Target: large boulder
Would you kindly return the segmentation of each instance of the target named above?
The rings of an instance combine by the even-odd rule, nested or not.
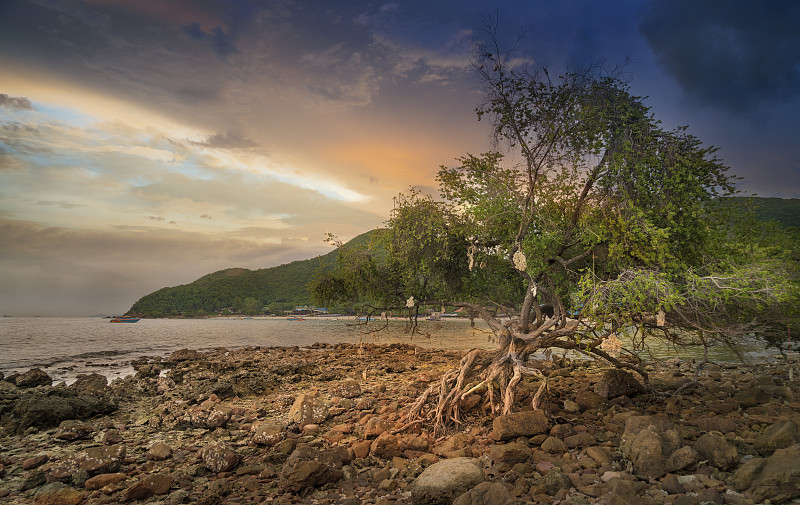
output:
[[[734,475],[735,486],[740,490],[746,490],[746,494],[754,500],[760,503],[768,499],[775,503],[781,503],[800,496],[800,445],[800,443],[787,448],[778,449],[768,458],[759,458],[749,461],[740,467]]]
[[[508,440],[522,436],[532,436],[548,432],[550,427],[550,423],[543,410],[535,410],[533,411],[523,411],[495,417],[493,421],[493,428],[491,436],[494,440],[503,441]]]
[[[599,382],[595,385],[594,390],[599,396],[605,399],[611,399],[622,396],[633,396],[646,391],[646,389],[633,375],[626,371],[618,369],[612,369],[604,373]]]
[[[84,420],[95,416],[108,414],[118,409],[118,399],[113,394],[103,395],[76,392],[69,389],[50,388],[45,391],[26,392],[15,400],[10,421],[19,432],[31,427],[42,428],[56,427],[64,420]]]
[[[30,388],[40,386],[48,386],[52,384],[52,378],[45,372],[38,368],[34,368],[16,376],[15,381],[16,386],[20,388]]]
[[[484,481],[485,477],[478,460],[470,458],[457,458],[440,461],[425,469],[410,485],[412,503],[416,505],[450,505],[458,497]]]
[[[794,420],[787,420],[775,423],[768,427],[759,435],[755,441],[755,447],[762,456],[767,456],[779,449],[785,448],[800,442],[800,430]]]
[[[693,448],[683,445],[681,438],[675,425],[654,416],[633,416],[627,419],[621,446],[623,454],[633,465],[635,472],[651,478],[658,478],[668,473],[683,469],[692,465],[698,461],[698,454]]]
[[[694,447],[701,457],[706,460],[712,465],[724,471],[730,470],[737,465],[739,461],[739,457],[737,449],[732,445],[722,436],[717,433],[706,433],[698,438],[695,443]]]

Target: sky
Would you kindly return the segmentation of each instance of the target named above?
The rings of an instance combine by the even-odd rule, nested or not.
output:
[[[625,60],[632,93],[642,96],[668,129],[684,125],[707,145],[714,145],[746,195],[800,198],[800,1],[730,1],[536,0],[492,2],[484,0],[398,1],[224,0],[1,0],[0,5],[0,313],[11,315],[87,315],[125,312],[137,299],[162,287],[188,283],[208,273],[230,267],[265,268],[327,253],[326,232],[345,240],[384,224],[396,195],[412,186],[434,192],[437,169],[466,154],[487,152],[491,146],[487,122],[478,122],[474,111],[482,96],[471,65],[475,44],[487,38],[482,28],[487,14],[497,14],[509,43],[521,27],[526,32],[516,55],[558,71],[600,62],[611,67]]]

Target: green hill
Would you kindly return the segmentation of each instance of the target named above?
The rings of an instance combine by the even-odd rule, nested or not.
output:
[[[757,218],[764,221],[770,221],[775,222],[780,226],[784,228],[793,227],[800,227],[800,199],[790,199],[759,197],[751,197],[749,198],[739,198],[744,202],[749,202]]]
[[[278,314],[300,305],[309,305],[311,301],[308,285],[318,274],[334,267],[339,249],[312,259],[296,261],[275,267],[255,270],[240,268],[231,268],[208,274],[189,284],[163,288],[145,296],[133,304],[128,313],[143,317],[189,317],[211,315],[225,312],[248,314],[261,314],[266,311]],[[368,243],[376,229],[354,238],[342,247],[347,248]]]

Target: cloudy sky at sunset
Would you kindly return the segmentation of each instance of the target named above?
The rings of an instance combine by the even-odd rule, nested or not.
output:
[[[746,193],[800,199],[800,2],[533,0],[490,3],[485,0],[398,1],[226,0],[1,0],[0,5],[0,313],[15,315],[78,315],[124,312],[140,297],[161,287],[187,283],[205,274],[228,267],[263,268],[327,253],[326,231],[347,239],[384,223],[396,194],[412,185],[432,189],[438,165],[452,164],[457,156],[489,150],[486,126],[473,112],[481,97],[470,63],[485,13],[496,9],[510,36],[518,25],[529,29],[518,55],[560,71],[603,60],[612,65],[628,58],[632,92],[642,96],[668,128],[686,124],[705,144],[715,145]]]

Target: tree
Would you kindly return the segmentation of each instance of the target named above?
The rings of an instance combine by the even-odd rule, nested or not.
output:
[[[526,364],[529,353],[555,347],[592,355],[648,378],[640,362],[623,349],[623,334],[641,343],[657,337],[685,345],[731,345],[755,332],[777,332],[775,311],[791,306],[791,276],[782,262],[756,243],[739,243],[719,198],[735,193],[734,181],[721,161],[684,127],[667,131],[617,74],[602,74],[597,68],[552,77],[545,68],[530,70],[512,66],[511,52],[500,52],[494,25],[488,30],[492,44],[479,47],[474,66],[484,86],[484,102],[476,109],[479,119],[488,118],[498,148],[507,150],[460,157],[456,167],[441,167],[438,176],[440,200],[413,190],[400,196],[375,249],[385,251],[379,260],[366,248],[341,256],[338,270],[319,281],[313,291],[322,300],[369,299],[373,311],[407,308],[412,317],[423,304],[465,307],[486,321],[497,336],[497,353],[469,352],[460,365],[420,397],[409,415],[421,416],[430,398],[439,398],[431,412],[439,430],[450,420],[458,422],[460,400],[477,389],[486,388],[493,412],[508,413],[514,406],[514,389],[524,375],[543,375]],[[543,377],[533,407],[545,398],[547,380]]]

